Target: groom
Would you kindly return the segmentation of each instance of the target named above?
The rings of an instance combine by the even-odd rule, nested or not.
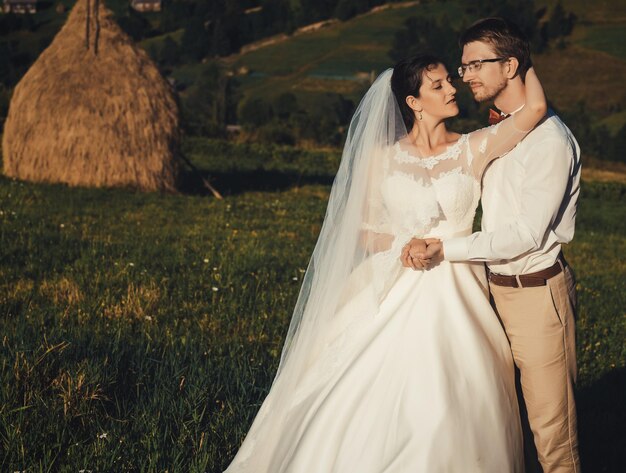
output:
[[[519,373],[523,398],[522,411],[525,403],[539,461],[544,473],[580,473],[574,388],[576,376],[574,309],[576,302],[574,276],[561,251],[561,245],[570,242],[573,236],[580,177],[580,150],[571,132],[553,112],[549,111],[545,119],[507,156],[492,163],[483,177],[482,205],[483,209],[482,230],[469,236],[432,242],[423,253],[423,240],[413,239],[408,254],[419,259],[486,262],[492,303],[505,329]],[[529,43],[516,25],[502,18],[488,18],[476,22],[461,36],[462,58],[460,73],[478,102],[493,101],[503,115],[513,114],[525,104],[524,76],[531,64]],[[403,258],[403,265],[410,266],[409,261]]]

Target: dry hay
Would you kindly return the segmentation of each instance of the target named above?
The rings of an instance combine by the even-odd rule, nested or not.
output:
[[[15,88],[4,130],[3,145],[4,173],[8,176],[31,181],[54,182],[85,186],[130,186],[145,190],[174,190],[176,181],[179,140],[179,122],[177,105],[170,87],[145,52],[136,46],[114,21],[111,11],[96,0],[79,0],[70,13],[67,22],[51,44],[41,55]]]
[[[44,279],[39,288],[40,294],[49,299],[57,306],[61,305],[70,306],[77,304],[83,299],[83,294],[76,282],[66,277],[62,277],[56,280]]]
[[[158,310],[161,293],[160,288],[152,281],[147,284],[139,284],[129,283],[126,293],[112,303],[105,304],[103,312],[105,317],[114,319],[125,318],[131,318],[151,320]],[[106,294],[105,300],[110,300],[109,294]]]

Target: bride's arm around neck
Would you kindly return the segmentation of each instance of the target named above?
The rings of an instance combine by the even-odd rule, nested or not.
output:
[[[526,75],[525,89],[526,99],[524,106],[518,111],[498,124],[472,132],[469,136],[469,150],[472,157],[472,168],[475,176],[480,180],[484,171],[489,163],[495,159],[501,157],[513,149],[542,120],[547,111],[547,100],[542,86],[533,68],[530,68]]]
[[[526,72],[525,84],[526,100],[523,108],[513,115],[512,119],[517,129],[526,133],[531,131],[540,121],[545,115],[547,111],[547,100],[542,86],[533,67]]]

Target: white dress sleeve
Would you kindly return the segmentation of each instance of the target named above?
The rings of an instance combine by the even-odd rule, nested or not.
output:
[[[487,166],[491,161],[504,155],[514,148],[531,130],[521,130],[515,126],[515,114],[499,123],[470,133],[468,139],[467,151],[468,159],[472,172],[479,181]]]

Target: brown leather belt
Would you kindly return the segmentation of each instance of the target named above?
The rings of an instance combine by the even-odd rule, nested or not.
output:
[[[518,275],[502,275],[491,272],[488,267],[487,269],[488,279],[490,283],[500,286],[519,288],[517,287],[533,287],[544,286],[547,284],[547,280],[559,274],[567,264],[561,252],[558,254],[557,260],[552,266],[546,269],[533,273]]]

